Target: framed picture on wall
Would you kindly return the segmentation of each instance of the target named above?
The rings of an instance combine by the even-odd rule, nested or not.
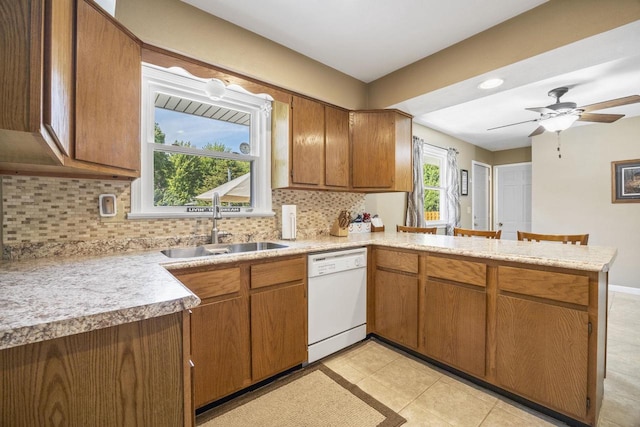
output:
[[[611,162],[612,174],[612,203],[640,203],[640,158],[633,160],[617,161]]]
[[[461,182],[460,187],[462,196],[467,196],[468,194],[468,170],[461,169]]]

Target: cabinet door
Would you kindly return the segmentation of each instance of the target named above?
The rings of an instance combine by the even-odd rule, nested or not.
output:
[[[588,340],[588,317],[587,312],[523,299],[499,295],[497,302],[497,327],[496,372],[498,385],[550,408],[582,418],[586,416]]]
[[[375,327],[377,333],[386,338],[411,348],[417,348],[418,334],[418,277],[381,270],[375,270]]]
[[[325,154],[326,158],[325,165],[325,185],[333,187],[343,187],[347,188],[349,185],[349,116],[348,112],[331,107],[325,105]]]
[[[485,363],[486,343],[485,339],[486,315],[486,295],[483,288],[474,289],[469,287],[436,281],[428,280],[426,286],[426,292],[424,304],[425,322],[422,340],[425,353],[429,356],[455,367],[481,377],[485,375]]]
[[[306,327],[307,307],[305,291],[305,286],[301,284],[260,292],[251,295],[251,322],[252,368],[254,382],[268,377],[302,363],[307,357]]]
[[[394,184],[395,159],[394,155],[395,133],[394,112],[378,113],[357,112],[352,115],[352,161],[353,169],[352,184],[354,188],[392,188]]]
[[[191,332],[192,358],[194,365],[194,407],[199,407],[247,386],[251,383],[248,311],[247,297],[239,297],[231,299],[203,305],[193,309],[191,320]]]
[[[73,0],[46,0],[45,5],[45,34],[43,94],[43,109],[42,116],[43,122],[58,145],[65,155],[69,155],[73,139],[74,111],[73,93],[74,87],[74,40],[75,21],[74,17],[75,9]]]
[[[325,159],[324,138],[324,105],[301,97],[293,97],[292,110],[292,183],[310,185],[323,185]]]
[[[140,170],[140,123],[141,55],[140,46],[123,30],[84,0],[79,0],[77,14],[76,105],[76,130],[75,159],[132,170]]]

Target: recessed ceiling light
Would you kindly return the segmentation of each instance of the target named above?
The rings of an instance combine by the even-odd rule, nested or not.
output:
[[[498,78],[493,78],[485,81],[478,85],[479,90],[480,89],[490,89],[495,88],[503,84],[505,80]]]

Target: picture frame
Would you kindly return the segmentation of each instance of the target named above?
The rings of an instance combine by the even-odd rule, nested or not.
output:
[[[612,184],[612,203],[640,203],[640,159],[616,161],[611,162]]]
[[[461,169],[461,182],[460,187],[461,195],[463,196],[467,196],[468,194],[468,170]]]

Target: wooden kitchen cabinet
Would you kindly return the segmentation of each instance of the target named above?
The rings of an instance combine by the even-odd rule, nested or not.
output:
[[[326,189],[349,190],[349,116],[347,111],[298,96],[292,96],[290,105],[279,102],[274,102],[272,116],[272,188]]]
[[[191,424],[191,417],[185,414],[185,391],[188,381],[184,371],[183,350],[184,345],[182,312],[167,315],[1,350],[0,361],[0,425],[18,427],[61,425],[70,426],[145,426],[172,427]]]
[[[192,360],[194,364],[194,404],[197,408],[230,394],[251,384],[250,348],[249,325],[247,317],[248,309],[248,298],[237,297],[216,302],[205,304],[192,309]]]
[[[140,42],[90,0],[18,0],[8,3],[3,10],[0,32],[6,48],[0,52],[0,90],[3,94],[3,102],[0,107],[0,171],[11,173],[34,173],[56,176],[105,177],[128,179],[139,176],[140,164],[139,128],[140,124]]]
[[[419,299],[418,266],[418,254],[384,249],[376,249],[374,253],[375,265],[373,284],[374,288],[374,313],[375,331],[380,335],[399,344],[414,349],[418,348],[418,309]]]
[[[300,257],[292,259],[251,265],[251,333],[253,382],[258,381],[300,364],[307,359],[307,309],[306,286],[306,257]]]
[[[176,277],[202,300],[202,304],[192,309],[191,320],[191,347],[194,376],[194,407],[200,407],[243,388],[251,384],[251,363],[249,313],[249,301],[246,292],[242,292],[242,269],[238,266],[213,270],[198,270],[173,273]]]
[[[307,359],[307,334],[306,257],[290,258],[216,265],[173,271],[174,275],[202,300],[202,304],[192,309],[191,320],[191,347],[194,366],[194,406],[198,408],[302,363]]]
[[[352,188],[357,191],[412,191],[412,117],[396,110],[373,110],[369,111],[350,111],[351,158],[352,172]]]
[[[426,277],[424,301],[421,308],[424,312],[424,325],[420,339],[420,349],[428,356],[481,378],[485,376],[486,350],[486,313],[487,299],[485,290],[486,280],[486,265],[478,262],[426,255]]]
[[[548,407],[580,419],[587,417],[589,407],[588,398],[589,337],[590,323],[586,305],[589,297],[588,277],[568,274],[508,267],[498,267],[498,285],[500,292],[497,298],[496,333],[496,379],[499,386]]]

